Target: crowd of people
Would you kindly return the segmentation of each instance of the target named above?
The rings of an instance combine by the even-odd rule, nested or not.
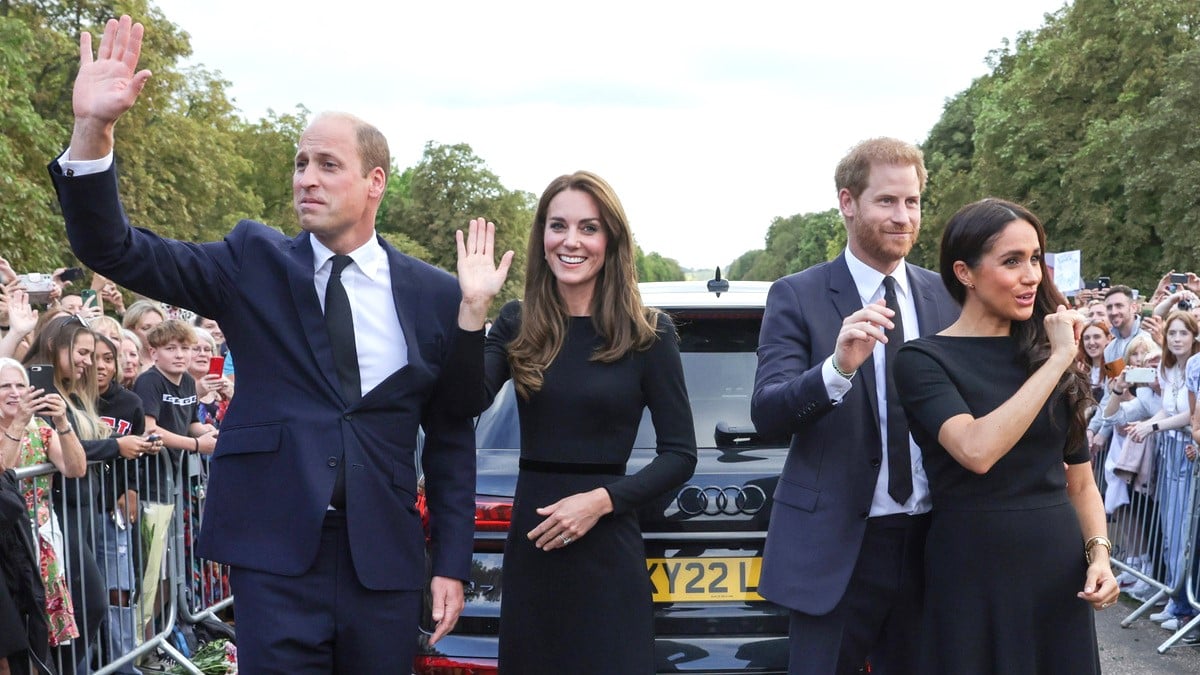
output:
[[[47,304],[32,306],[21,278],[0,258],[0,331],[0,391],[0,426],[4,431],[0,469],[8,470],[50,462],[58,471],[20,483],[21,502],[26,504],[36,552],[36,577],[24,578],[20,592],[12,593],[16,578],[0,584],[0,620],[5,627],[3,661],[11,672],[36,672],[36,663],[54,662],[59,673],[83,672],[133,649],[145,635],[147,618],[162,613],[160,571],[177,480],[184,486],[187,516],[197,518],[205,457],[212,452],[221,418],[234,390],[233,377],[224,374],[219,327],[204,318],[177,319],[177,310],[143,298],[126,308],[113,284],[98,276],[92,285],[106,289],[84,299],[56,277]],[[229,591],[218,572],[196,569],[188,592],[211,599]],[[144,542],[138,524],[147,517],[161,523]],[[4,555],[17,555],[15,538]],[[8,626],[42,626],[9,631]],[[130,665],[120,672],[137,673]]]
[[[1080,296],[1081,308],[1103,307],[1103,316],[1091,319],[1082,339],[1078,360],[1081,370],[1088,375],[1097,403],[1090,416],[1087,437],[1093,460],[1103,477],[1105,506],[1115,537],[1115,553],[1127,569],[1117,577],[1123,591],[1140,601],[1149,601],[1159,594],[1151,579],[1172,590],[1165,607],[1149,616],[1168,630],[1175,632],[1195,618],[1196,612],[1187,598],[1184,536],[1199,536],[1190,529],[1191,514],[1186,508],[1193,489],[1192,476],[1200,425],[1195,398],[1200,390],[1200,280],[1195,273],[1166,272],[1147,298],[1125,285],[1087,291]],[[1200,642],[1200,631],[1192,630],[1183,639]]]

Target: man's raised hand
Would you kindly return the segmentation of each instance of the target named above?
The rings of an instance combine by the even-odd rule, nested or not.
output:
[[[114,124],[121,115],[132,107],[151,75],[149,70],[136,71],[140,53],[144,28],[141,23],[133,23],[129,15],[107,21],[97,54],[93,57],[90,33],[82,32],[80,39],[80,67],[73,90],[73,109],[75,117],[75,127],[71,143],[71,160],[85,160],[102,158],[112,150]]]

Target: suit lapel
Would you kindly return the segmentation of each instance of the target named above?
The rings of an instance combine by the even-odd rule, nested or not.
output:
[[[287,266],[291,295],[299,319],[303,327],[306,341],[318,366],[318,370],[338,399],[343,400],[340,385],[336,380],[336,368],[322,309],[314,287],[313,249],[307,232],[301,232],[298,236],[284,244],[291,259]]]
[[[935,291],[923,277],[915,274],[910,267],[908,275],[910,286],[913,290],[914,307],[918,320],[918,329],[921,336],[926,336],[940,331],[944,326],[939,315],[938,303],[935,298]]]
[[[845,260],[844,252],[829,265],[830,275],[829,286],[830,296],[838,312],[837,330],[840,330],[841,320],[859,310],[863,307],[862,301]],[[877,428],[879,423],[874,359],[872,355],[859,367],[858,374],[862,379],[862,385],[868,399],[872,416]]]
[[[417,317],[417,309],[420,305],[420,296],[421,284],[417,281],[412,262],[380,237],[380,243],[387,255],[391,279],[393,300],[407,347],[409,365],[421,364],[422,358],[418,344],[417,334],[418,330]]]

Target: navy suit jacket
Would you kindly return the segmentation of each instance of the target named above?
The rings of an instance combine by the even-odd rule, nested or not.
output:
[[[408,347],[409,362],[352,405],[344,401],[313,280],[314,260],[308,232],[291,239],[259,222],[241,221],[222,241],[198,244],[170,240],[129,225],[118,197],[116,166],[103,173],[68,178],[56,161],[50,167],[74,252],[87,266],[132,290],[218,320],[238,364],[238,389],[223,422],[213,459],[197,553],[209,559],[281,575],[300,575],[314,562],[338,464],[346,461],[347,525],[354,564],[361,583],[376,591],[421,589],[426,575],[425,538],[416,505],[418,425],[426,432],[422,455],[430,517],[433,575],[468,579],[473,537],[475,463],[472,421],[453,400],[460,385],[440,377],[455,357],[455,348],[483,346],[456,327],[460,292],[453,276],[398,252],[380,239],[387,253],[396,308]]]
[[[833,353],[843,319],[863,306],[844,256],[777,280],[769,291],[758,350],[759,360],[752,403],[752,420],[759,431],[770,436],[791,436],[790,450],[774,495],[759,591],[765,597],[788,608],[818,616],[833,610],[844,594],[859,553],[882,460],[882,448],[873,357],[860,366],[851,388],[837,407],[830,400],[821,375],[822,362]],[[906,266],[921,335],[938,332],[954,321],[960,312],[936,273],[910,264]]]

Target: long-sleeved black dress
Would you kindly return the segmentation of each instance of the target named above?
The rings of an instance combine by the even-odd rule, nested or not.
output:
[[[544,386],[527,401],[518,397],[521,432],[521,462],[503,568],[499,651],[501,672],[514,675],[610,673],[654,673],[651,591],[636,508],[689,478],[695,466],[696,442],[674,327],[664,314],[659,321],[659,339],[648,350],[632,353],[612,364],[588,360],[601,341],[589,317],[571,317],[562,350],[544,373]],[[562,548],[542,552],[525,536],[543,520],[534,509],[600,486],[607,488],[615,508],[584,536]],[[506,349],[520,327],[520,303],[507,303],[489,333],[485,350],[486,383],[490,399],[510,376]],[[643,410],[649,407],[657,436],[657,457],[634,475],[624,475]]]
[[[953,337],[936,335],[905,343],[897,355],[894,374],[914,439],[921,448],[931,490],[932,520],[926,546],[926,593],[921,673],[1021,674],[1100,673],[1092,607],[1077,596],[1087,578],[1080,521],[1067,495],[1064,463],[1082,464],[1090,459],[1086,447],[1065,450],[1070,415],[1066,400],[1053,395],[1015,446],[984,474],[972,473],[956,461],[937,441],[943,422],[956,415],[986,416],[1013,396],[1028,378],[1015,340],[1010,337]]]

